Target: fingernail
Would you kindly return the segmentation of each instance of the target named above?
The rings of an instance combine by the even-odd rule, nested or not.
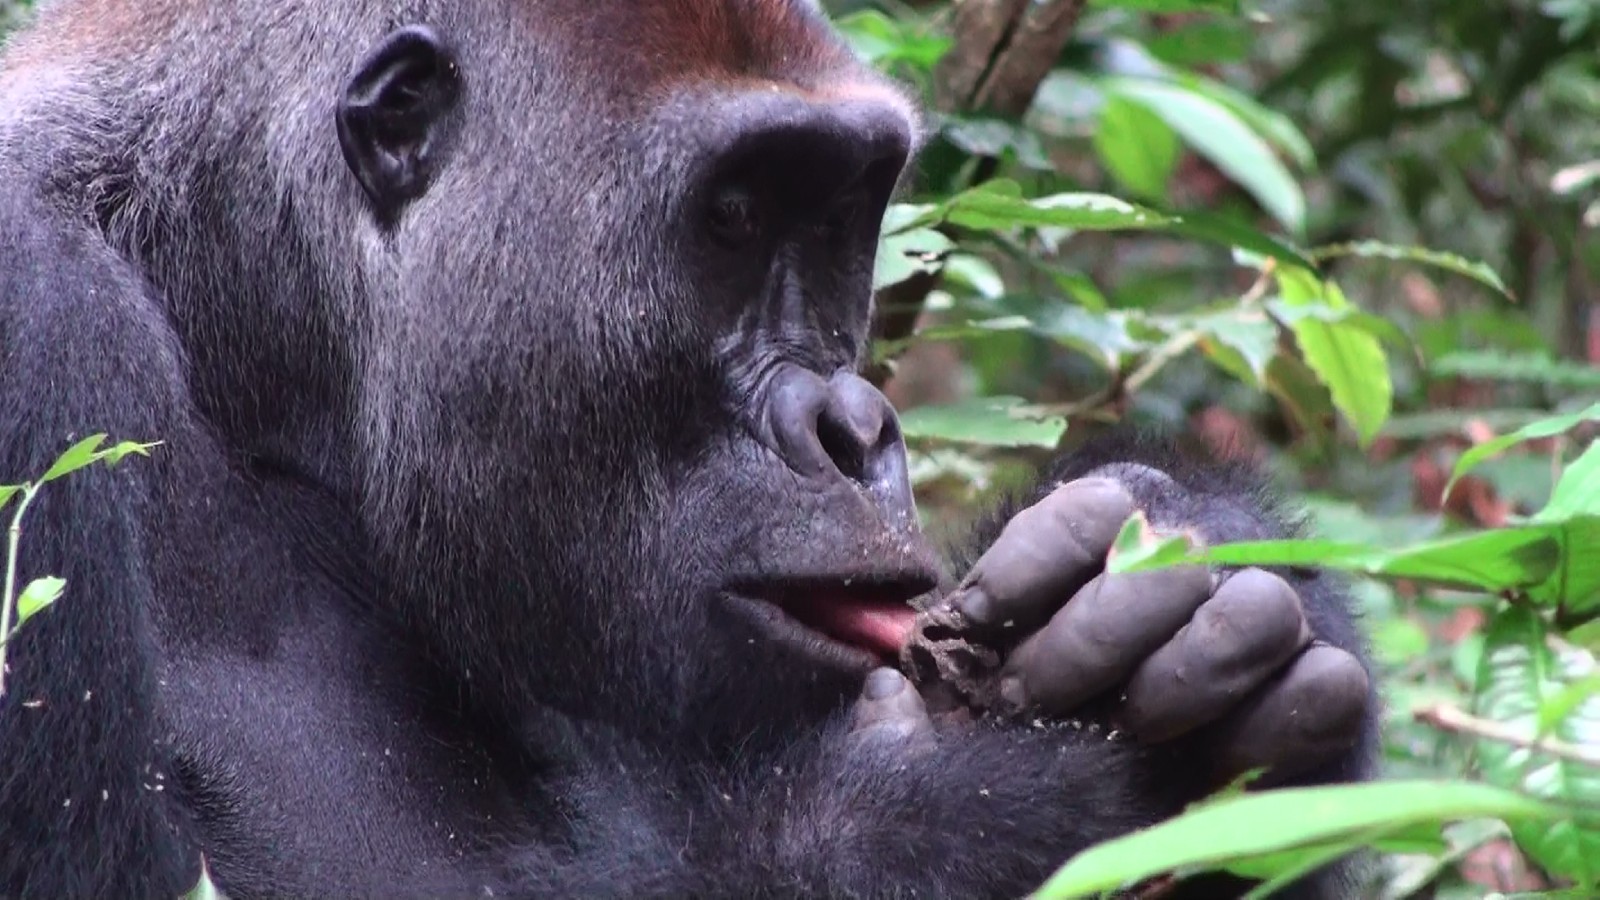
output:
[[[1020,676],[1009,676],[1002,679],[999,690],[1001,698],[1010,708],[1012,712],[1020,712],[1028,707],[1028,699]]]
[[[974,586],[966,590],[956,602],[957,608],[965,618],[978,625],[989,625],[994,615],[993,603],[989,597],[981,588]]]
[[[863,690],[863,698],[870,701],[877,701],[884,700],[897,694],[906,685],[906,680],[902,674],[896,670],[889,668],[879,668],[870,673],[866,680]]]

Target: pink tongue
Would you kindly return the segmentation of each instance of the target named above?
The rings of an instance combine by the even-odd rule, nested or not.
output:
[[[865,603],[845,597],[823,596],[814,598],[811,613],[815,627],[838,640],[871,650],[886,656],[897,655],[912,633],[916,611],[904,603]]]

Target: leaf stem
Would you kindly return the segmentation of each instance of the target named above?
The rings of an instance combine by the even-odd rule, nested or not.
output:
[[[3,592],[0,596],[0,698],[4,698],[7,667],[6,656],[10,641],[17,600],[16,583],[22,517],[39,490],[37,484],[25,484],[7,531],[6,563]]]
[[[1138,368],[1123,381],[1122,388],[1125,394],[1134,394],[1164,367],[1199,342],[1200,333],[1192,331],[1186,331],[1175,335],[1159,346],[1147,357]]]
[[[1440,704],[1415,710],[1412,717],[1417,721],[1444,731],[1480,738],[1540,752],[1568,761],[1600,768],[1600,751],[1550,738],[1531,738],[1503,724],[1474,716],[1452,706]]]

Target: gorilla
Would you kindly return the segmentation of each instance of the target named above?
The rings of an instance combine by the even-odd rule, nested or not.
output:
[[[5,50],[0,98],[0,483],[36,476],[70,442],[95,432],[165,443],[151,456],[51,483],[28,513],[19,572],[64,576],[67,595],[17,633],[0,714],[0,893],[13,898],[177,898],[206,870],[230,897],[1007,897],[1025,894],[1086,845],[1160,821],[1250,769],[1279,785],[1371,778],[1375,743],[1371,672],[1341,586],[1319,572],[1182,568],[1124,576],[1103,571],[1112,537],[1132,512],[1217,542],[1290,534],[1295,526],[1254,475],[1147,439],[1092,444],[1046,467],[1035,489],[973,529],[965,566],[945,567],[919,530],[897,418],[883,395],[856,374],[868,341],[875,234],[922,129],[913,103],[851,57],[817,10],[802,0],[55,0]],[[999,707],[981,715],[941,709],[894,664],[914,627],[915,602],[944,604],[999,654]],[[1300,896],[1341,897],[1355,867],[1341,863],[1303,879]],[[1217,897],[1243,889],[1234,882],[1184,881],[1171,896]]]

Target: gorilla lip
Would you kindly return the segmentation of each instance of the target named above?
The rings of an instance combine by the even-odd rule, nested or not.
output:
[[[880,658],[891,659],[897,656],[912,632],[916,611],[908,602],[933,588],[933,582],[916,579],[877,581],[846,578],[836,578],[742,586],[734,592],[740,597],[770,606],[794,623],[836,644],[842,644]]]

